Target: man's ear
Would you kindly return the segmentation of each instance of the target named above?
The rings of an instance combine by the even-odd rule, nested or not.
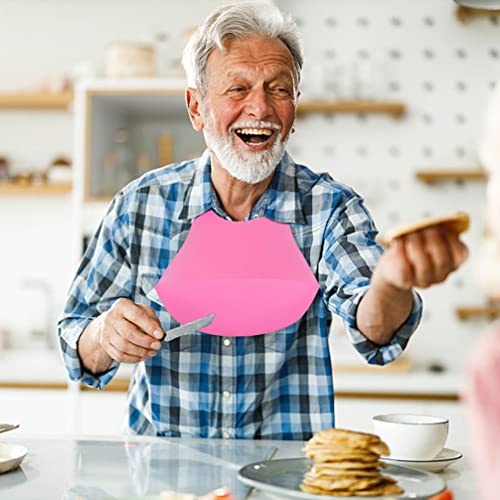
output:
[[[187,87],[185,95],[186,103],[188,111],[193,127],[197,131],[203,130],[204,126],[203,108],[200,94],[198,90],[191,87]]]
[[[297,96],[295,100],[295,106],[294,119],[294,123],[295,123],[297,115],[297,108],[299,99],[301,95],[301,93],[299,90],[297,93]],[[295,132],[295,125],[293,125],[291,130],[291,134]]]

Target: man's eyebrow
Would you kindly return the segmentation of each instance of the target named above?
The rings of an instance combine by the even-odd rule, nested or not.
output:
[[[283,78],[293,83],[294,82],[294,78],[292,74],[291,74],[287,71],[283,70],[278,73],[271,79],[272,81],[275,80]]]
[[[227,75],[230,78],[241,77],[245,78],[243,73],[239,71],[236,71],[232,70],[228,72]]]

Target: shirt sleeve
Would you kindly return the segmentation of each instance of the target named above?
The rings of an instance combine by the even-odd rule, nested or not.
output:
[[[77,346],[81,333],[93,319],[109,309],[119,297],[131,297],[131,269],[128,253],[129,246],[128,215],[122,212],[123,196],[119,193],[113,201],[91,241],[82,259],[75,277],[70,287],[65,305],[58,323],[58,333],[64,362],[71,380],[78,381],[95,388],[102,389],[112,378],[118,369],[119,363],[114,361],[106,372],[96,375],[85,371],[77,351]]]
[[[365,359],[370,364],[384,365],[394,360],[402,353],[420,321],[422,313],[422,300],[417,292],[413,290],[413,305],[411,313],[387,345],[380,346],[369,340],[356,326],[356,315],[357,307],[364,294],[368,291],[372,274],[378,261],[383,254],[383,250],[375,241],[377,231],[370,215],[364,205],[361,197],[353,195],[339,205],[333,212],[325,232],[323,253],[320,264],[321,282],[325,283],[324,298],[329,309],[342,318],[349,338],[355,348]]]

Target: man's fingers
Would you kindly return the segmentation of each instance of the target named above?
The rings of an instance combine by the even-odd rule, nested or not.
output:
[[[162,346],[160,341],[146,334],[135,325],[124,318],[121,318],[115,325],[115,329],[119,337],[124,341],[146,349],[158,349]]]
[[[136,357],[142,360],[155,355],[157,349],[161,348],[161,343],[157,340],[153,339],[139,330],[133,325],[123,318],[121,321],[116,323],[112,329],[110,328],[104,336],[103,341],[104,346],[111,355],[108,348],[112,348],[113,355],[119,357],[115,358],[118,361],[123,361],[125,357]]]
[[[126,299],[119,299],[113,306],[117,313],[122,316],[135,325],[148,335],[157,339],[162,339],[165,334],[162,329],[158,319],[154,313],[154,317],[142,307]]]
[[[109,355],[115,360],[119,362],[132,363],[139,363],[152,356],[139,356],[125,352],[120,349],[111,342],[107,344],[106,349]]]
[[[105,338],[110,338],[119,337],[115,342],[116,345],[123,350],[125,342],[131,343],[146,349],[158,349],[162,346],[159,340],[146,334],[134,324],[129,321],[124,317],[119,315],[108,315],[105,319],[103,325],[103,331],[102,336]]]
[[[117,333],[115,342],[116,346],[124,351],[128,351],[126,347],[129,344],[135,348],[138,348],[133,351],[129,349],[129,352],[133,354],[140,354],[139,349],[143,351],[154,350],[161,348],[161,341],[151,337],[140,330],[134,325],[125,319],[124,319],[118,323],[115,328]]]
[[[386,280],[401,289],[408,289],[412,287],[419,287],[426,288],[435,283],[443,282],[451,272],[458,268],[467,257],[468,253],[467,247],[460,241],[456,230],[435,226],[406,234],[394,240],[384,256],[383,264],[380,268]]]
[[[103,321],[100,337],[100,343],[112,358],[121,362],[136,363],[147,359],[155,355],[157,350],[161,348],[160,338],[164,336],[161,327],[154,311],[146,306],[139,306],[127,298],[118,299],[106,315]]]
[[[390,273],[393,277],[391,281],[399,288],[404,289],[409,289],[413,286],[414,282],[413,268],[406,254],[405,246],[402,238],[398,238],[391,243],[391,247],[388,253],[391,252]]]
[[[415,286],[426,288],[432,284],[433,276],[433,265],[429,256],[425,250],[424,243],[421,234],[418,232],[413,232],[404,237],[406,255],[412,266],[415,279]]]
[[[430,258],[433,269],[433,282],[442,282],[454,268],[453,265],[453,258],[447,241],[446,234],[440,227],[435,226],[422,231],[424,243],[424,248]]]
[[[458,235],[454,234],[448,239],[448,244],[449,248],[452,258],[453,266],[453,270],[455,270],[467,259],[468,255],[468,249],[466,245],[459,239]]]

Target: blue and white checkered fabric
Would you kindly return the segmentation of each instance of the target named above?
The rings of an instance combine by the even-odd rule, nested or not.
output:
[[[166,436],[257,438],[307,440],[315,431],[334,426],[334,392],[328,336],[333,312],[342,318],[355,348],[372,364],[385,364],[395,359],[403,350],[420,320],[422,304],[418,294],[414,293],[414,305],[410,316],[387,346],[379,346],[369,341],[356,327],[355,315],[357,304],[369,286],[371,274],[383,250],[374,242],[376,230],[361,198],[349,188],[336,182],[328,174],[317,174],[285,155],[277,169],[270,186],[254,207],[248,218],[263,217],[290,225],[296,242],[320,284],[320,289],[308,311],[298,322],[282,330],[264,335],[225,338],[196,332],[167,343],[155,357],[135,365],[129,395],[128,431],[133,433]],[[107,372],[96,376],[83,370],[77,352],[78,337],[90,321],[109,308],[120,296],[153,307],[165,331],[179,325],[157,301],[150,299],[151,291],[184,242],[194,219],[210,209],[228,219],[210,182],[210,156],[206,151],[200,159],[154,170],[126,186],[115,198],[86,251],[71,287],[59,325],[61,347],[70,378],[97,388],[103,388],[117,371],[117,362]]]

